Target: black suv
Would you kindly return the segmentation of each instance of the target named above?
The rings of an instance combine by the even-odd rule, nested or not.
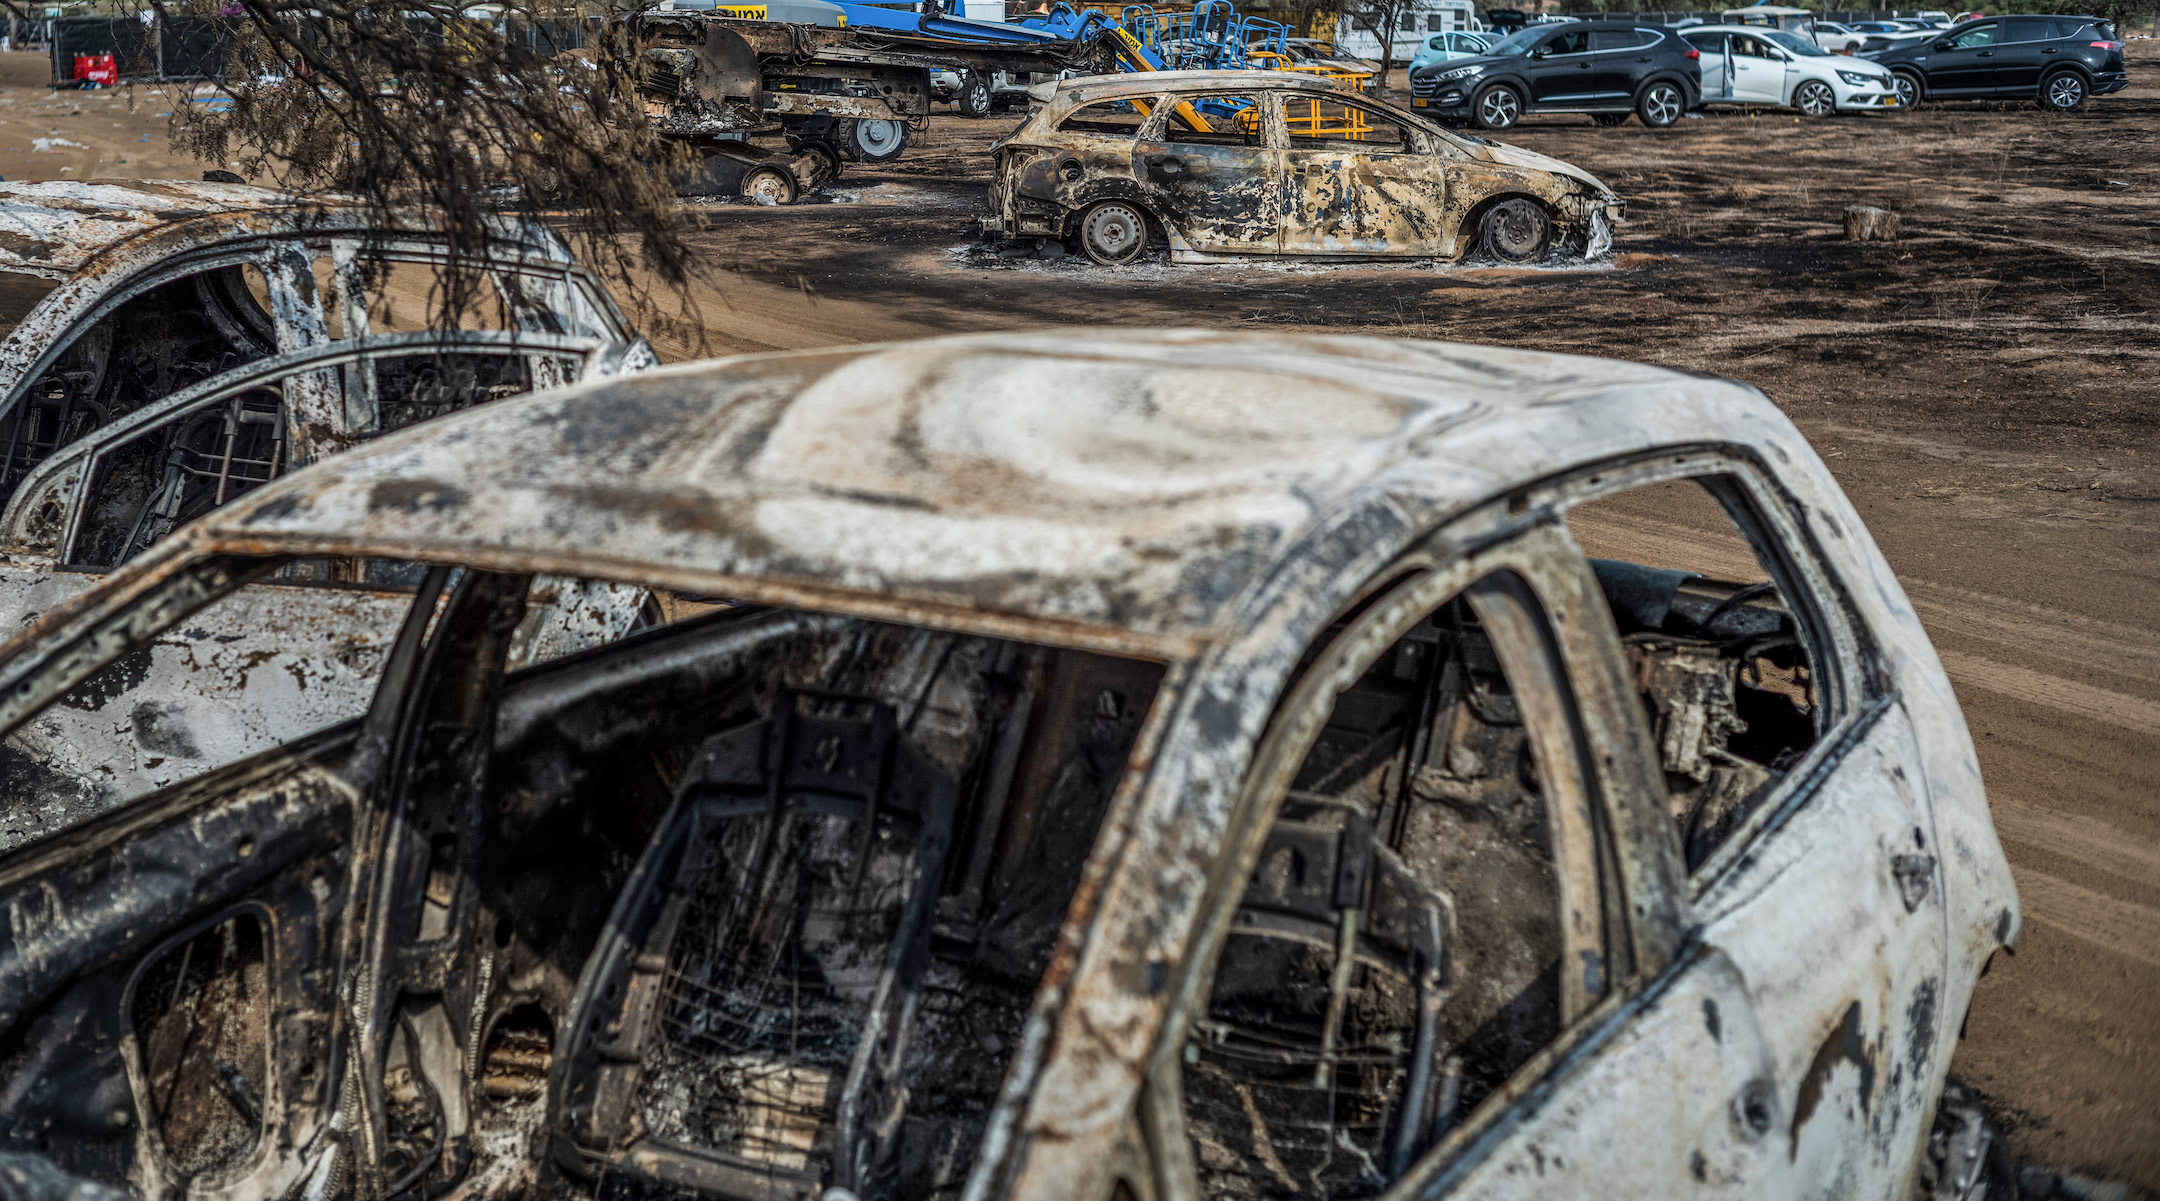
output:
[[[1652,127],[1667,127],[1701,104],[1699,51],[1662,29],[1606,21],[1529,25],[1501,40],[1484,56],[1430,64],[1412,73],[1412,109],[1445,120],[1466,118],[1485,130],[1504,130],[1528,113],[1575,112],[1594,114],[1599,124],[1618,125],[1632,112]]]
[[[2035,98],[2046,108],[2064,111],[2080,108],[2090,96],[2109,94],[2128,86],[2122,42],[2103,19],[2086,16],[2031,15],[1984,18],[1957,25],[1934,37],[1906,41],[1860,54],[1893,70],[1901,106],[1925,100]]]

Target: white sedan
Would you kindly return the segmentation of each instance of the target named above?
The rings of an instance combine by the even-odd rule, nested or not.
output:
[[[1706,26],[1684,30],[1680,36],[1701,53],[1702,98],[1705,105],[1757,105],[1790,107],[1817,118],[1841,111],[1878,111],[1898,106],[1893,75],[1886,69],[1864,59],[1831,53],[1803,37],[1779,30]]]
[[[1869,39],[1870,34],[1833,22],[1818,20],[1811,23],[1814,41],[1820,48],[1835,54],[1856,50]]]

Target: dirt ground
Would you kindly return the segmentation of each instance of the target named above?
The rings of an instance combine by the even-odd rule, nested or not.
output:
[[[1586,167],[1629,201],[1612,266],[1564,272],[1397,265],[1094,268],[1074,262],[1007,261],[974,247],[990,143],[1017,119],[933,117],[925,143],[885,168],[850,167],[830,201],[777,209],[722,205],[693,209],[694,240],[715,277],[683,319],[647,323],[668,357],[828,345],[973,330],[1064,325],[1199,325],[1435,338],[1622,357],[1731,376],[1758,385],[1813,438],[1862,512],[1928,624],[1964,703],[2027,915],[2023,945],[1981,981],[1954,1069],[2000,1102],[2027,1157],[2160,1188],[2160,343],[2160,45],[2132,42],[2133,87],[2071,117],[2000,105],[1811,121],[1784,114],[1713,114],[1666,130],[1594,128],[1586,118],[1534,118],[1506,139]],[[42,57],[0,55],[0,174],[7,178],[194,177],[204,168],[164,144],[170,98],[146,91],[48,93]],[[1898,211],[1906,234],[1893,244],[1843,243],[1840,210],[1857,201]]]

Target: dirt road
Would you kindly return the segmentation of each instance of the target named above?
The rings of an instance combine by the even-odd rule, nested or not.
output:
[[[1206,325],[1428,337],[1617,356],[1734,376],[1764,388],[1826,454],[1928,622],[1965,705],[2028,917],[2024,944],[1982,980],[1955,1068],[2008,1107],[2019,1147],[2036,1160],[2160,1186],[2160,415],[2160,51],[2133,42],[2134,88],[2067,118],[2023,108],[1930,109],[1896,116],[1805,121],[1788,114],[1714,115],[1666,130],[1594,128],[1586,119],[1533,119],[1509,140],[1586,166],[1630,201],[1614,267],[1572,272],[1402,266],[1098,267],[999,259],[977,248],[970,223],[987,180],[984,148],[1014,120],[935,117],[926,143],[884,169],[850,168],[831,203],[770,210],[725,205],[691,211],[712,282],[697,289],[695,314],[647,324],[670,357],[901,338],[936,332],[1065,324]],[[196,175],[202,167],[162,147],[167,97],[44,92],[41,59],[0,55],[0,173],[10,179]],[[1907,235],[1895,244],[1848,245],[1838,238],[1841,207],[1859,201],[1900,211]],[[1701,531],[1645,516],[1646,535],[1684,541]]]

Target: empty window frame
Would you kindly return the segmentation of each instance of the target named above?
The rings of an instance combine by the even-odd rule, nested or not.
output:
[[[1169,142],[1258,148],[1264,144],[1263,113],[1260,98],[1252,95],[1210,95],[1172,97],[1164,139]]]
[[[1195,952],[1207,965],[1174,1059],[1175,1086],[1154,1090],[1189,1136],[1200,1195],[1214,1197],[1374,1197],[1617,983],[1610,965],[1633,962],[1607,918],[1621,909],[1592,807],[1591,770],[1570,721],[1571,703],[1546,612],[1524,576],[1498,569],[1431,609],[1413,600],[1466,573],[1439,573],[1401,585],[1340,625],[1287,701],[1257,759],[1252,827],[1265,835],[1227,854],[1224,880],[1248,864],[1236,903],[1217,910],[1215,941]],[[1268,784],[1274,764],[1295,766]]]
[[[275,353],[277,340],[262,273],[251,265],[222,265],[191,272],[144,289],[81,330],[0,416],[0,497],[10,496],[24,479],[56,450],[158,400],[220,373]]]
[[[1110,137],[1136,138],[1153,108],[1152,101],[1106,101],[1084,106],[1067,117],[1059,127],[1060,132],[1080,133]]]
[[[1283,98],[1285,130],[1291,149],[1317,149],[1328,148],[1378,153],[1400,153],[1412,148],[1411,134],[1401,123],[1365,107],[1330,97],[1290,95]]]
[[[1567,525],[1591,559],[1635,674],[1635,682],[1665,775],[1671,817],[1690,871],[1700,867],[1743,826],[1823,737],[1830,724],[1819,656],[1830,644],[1825,631],[1809,627],[1811,606],[1793,603],[1756,540],[1771,536],[1746,487],[1736,474],[1714,474],[1643,484],[1572,505]]]
[[[619,702],[651,711],[609,772],[591,755],[561,771],[554,741],[511,787],[575,782],[583,802],[613,820],[647,812],[644,861],[654,869],[617,904],[619,938],[603,944],[574,1020],[568,1135],[629,1173],[663,1185],[705,1180],[705,1191],[738,1196],[839,1186],[906,1199],[953,1196],[967,1173],[1065,914],[1163,676],[1160,664],[903,627],[767,610],[717,614],[657,634],[685,647],[703,641],[735,666],[724,681],[646,681]]]

